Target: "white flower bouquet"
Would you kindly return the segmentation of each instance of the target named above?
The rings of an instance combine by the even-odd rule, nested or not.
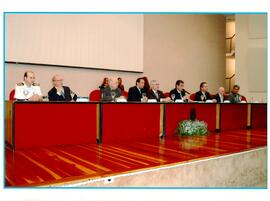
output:
[[[178,129],[178,133],[183,136],[203,136],[208,134],[209,133],[208,130],[207,125],[204,121],[192,120],[182,120],[184,121],[180,121],[177,128]]]

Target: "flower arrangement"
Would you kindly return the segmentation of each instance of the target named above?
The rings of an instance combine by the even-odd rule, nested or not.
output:
[[[177,129],[179,134],[183,136],[203,136],[208,134],[207,124],[203,121],[196,120],[196,112],[195,108],[192,108],[190,112],[190,119],[188,120],[184,120],[179,122],[178,125]]]
[[[179,134],[181,134],[183,136],[203,136],[208,134],[207,124],[203,121],[194,120],[184,120],[180,122],[179,121],[178,128]]]

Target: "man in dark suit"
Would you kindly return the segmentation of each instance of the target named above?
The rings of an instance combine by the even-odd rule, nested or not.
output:
[[[77,99],[77,95],[73,92],[71,91],[69,87],[65,86],[63,86],[63,80],[61,76],[60,75],[56,75],[52,77],[53,86],[54,86],[48,93],[48,99],[51,101],[72,101],[72,100],[76,101]],[[73,94],[73,98],[72,96]]]
[[[208,91],[208,86],[206,82],[202,82],[200,85],[200,91],[196,92],[195,97],[195,101],[199,101],[206,102],[208,100],[212,100],[212,99]]]
[[[159,90],[159,82],[156,80],[152,80],[150,83],[150,89],[147,93],[147,98],[150,99],[154,99],[158,101],[156,102],[168,102],[170,101],[170,97],[166,98],[165,97],[162,91]]]
[[[129,88],[128,95],[128,101],[141,101],[141,98],[142,100],[144,93],[146,98],[146,91],[144,91],[144,79],[142,78],[138,78],[136,81],[136,86]]]
[[[225,98],[225,91],[224,87],[220,87],[217,94],[215,95],[214,99],[215,99],[217,103],[221,103],[224,102]]]
[[[188,101],[188,99],[186,95],[186,91],[184,89],[184,82],[181,80],[177,80],[175,86],[175,88],[170,91],[170,96],[172,100],[173,98],[173,101],[178,100],[182,100],[186,102]]]
[[[231,103],[240,103],[242,99],[242,97],[239,93],[240,87],[239,85],[234,85],[231,93],[228,98]]]

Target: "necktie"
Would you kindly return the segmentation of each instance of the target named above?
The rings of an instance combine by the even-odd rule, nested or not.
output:
[[[64,91],[61,91],[61,96],[62,94],[63,98],[65,98]]]
[[[159,96],[157,92],[155,92],[155,95],[158,100],[159,98]]]
[[[181,99],[183,99],[182,96],[181,92],[179,92],[180,98]]]
[[[223,96],[220,94],[218,94],[220,99],[220,102],[223,102]]]

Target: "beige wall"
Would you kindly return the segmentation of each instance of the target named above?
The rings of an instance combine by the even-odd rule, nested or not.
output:
[[[236,15],[236,54],[235,58],[236,72],[236,78],[235,82],[240,85],[241,89],[241,93],[249,98],[253,97],[255,101],[256,100],[265,102],[267,97],[267,38],[266,34],[267,26],[267,15],[266,14],[262,15]]]
[[[185,80],[186,90],[193,91],[197,91],[200,81],[208,81],[209,85],[209,90],[214,93],[220,85],[224,85],[225,69],[225,19],[223,15],[144,15],[144,73],[137,73],[117,72],[102,70],[94,70],[37,66],[33,66],[9,64],[6,65],[6,97],[17,82],[21,82],[24,71],[29,70],[33,70],[36,74],[37,80],[41,85],[44,95],[51,87],[51,78],[53,74],[59,74],[63,75],[66,84],[81,96],[87,96],[90,90],[95,89],[101,82],[103,77],[108,76],[118,76],[122,77],[126,88],[133,86],[136,78],[145,75],[152,79],[156,79],[160,80],[160,87],[163,91],[167,91],[173,88],[176,80],[181,79]]]
[[[115,15],[106,14],[93,15],[82,14],[6,14],[6,60],[9,61],[42,64],[49,64],[73,66],[78,66],[88,68],[90,67],[95,68],[121,70],[143,72],[143,15],[139,14],[113,14]]]
[[[219,86],[224,85],[225,67],[225,19],[223,15],[149,15],[145,16],[144,55],[144,72],[152,78],[159,79],[161,86],[167,90],[173,88],[176,79],[183,79],[185,82],[185,88],[189,91],[198,91],[200,82],[205,81],[209,82],[209,89],[211,92],[215,92]]]

